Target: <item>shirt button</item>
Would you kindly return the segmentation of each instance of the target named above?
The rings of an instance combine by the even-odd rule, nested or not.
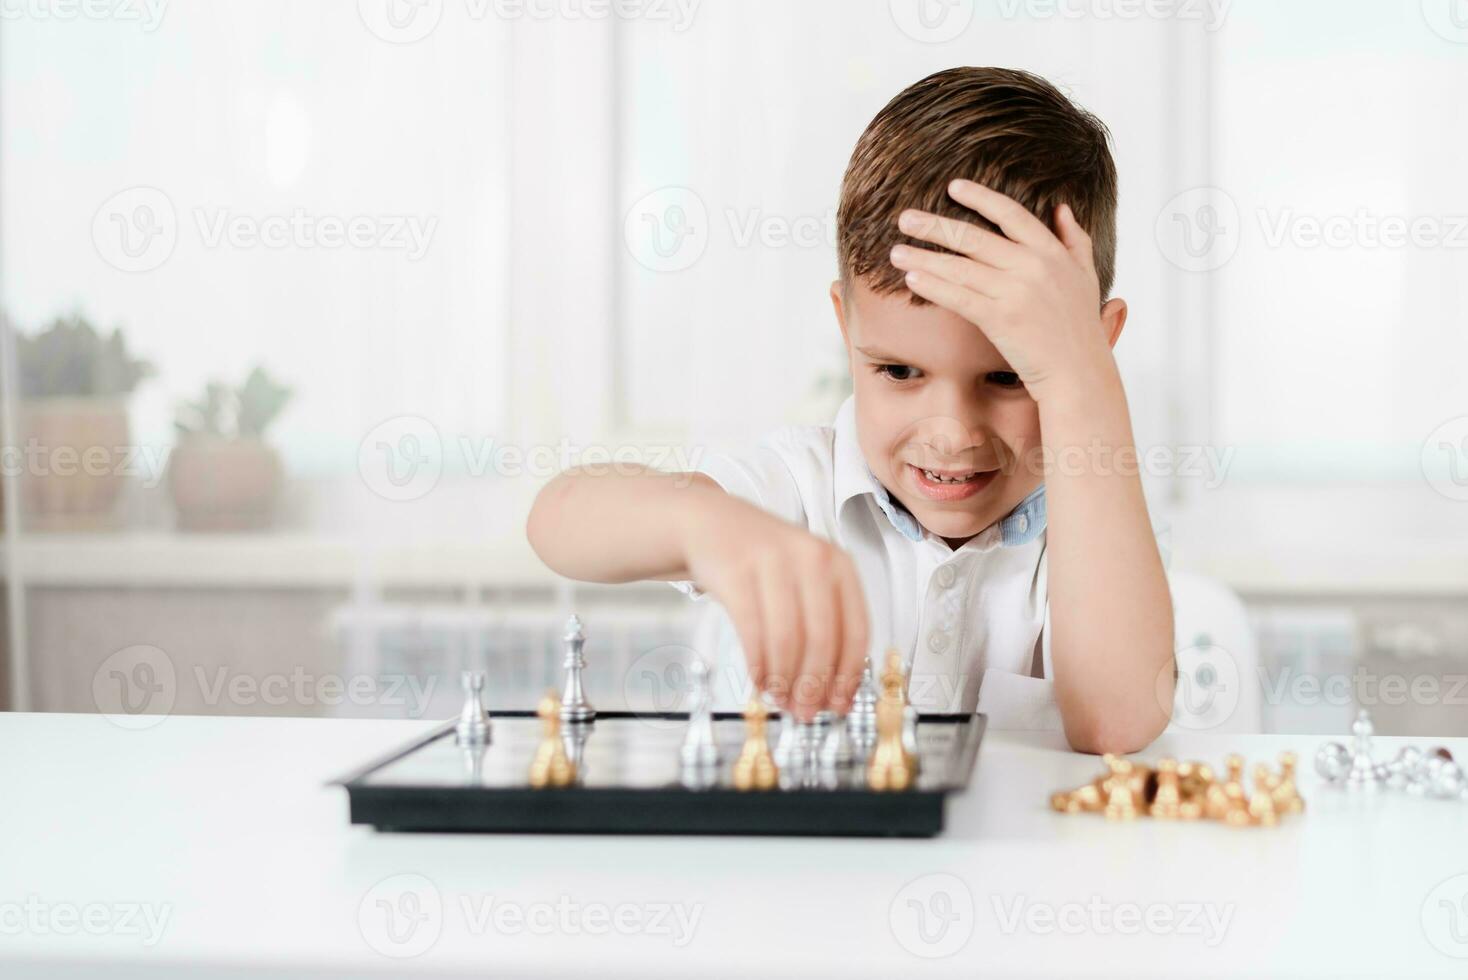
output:
[[[941,654],[947,650],[950,642],[950,638],[947,632],[942,630],[936,630],[929,635],[928,642],[928,646],[933,652]]]
[[[936,573],[936,579],[940,587],[944,588],[948,588],[952,587],[956,579],[956,574],[952,564],[945,564],[938,569]]]
[[[1020,533],[1024,533],[1027,531],[1029,524],[1029,519],[1027,515],[1022,514],[1018,516],[1016,523],[1017,528]]]

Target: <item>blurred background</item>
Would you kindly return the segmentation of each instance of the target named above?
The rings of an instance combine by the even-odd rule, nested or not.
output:
[[[461,667],[489,669],[491,707],[523,707],[560,677],[563,622],[572,609],[587,623],[588,693],[600,707],[671,706],[704,609],[663,583],[588,587],[552,575],[528,549],[523,525],[536,489],[568,464],[633,460],[677,470],[785,423],[827,423],[847,391],[846,365],[825,290],[835,271],[834,206],[848,152],[870,117],[905,84],[953,64],[1013,65],[1044,74],[1111,126],[1122,181],[1117,289],[1132,311],[1120,348],[1153,517],[1179,589],[1180,698],[1202,699],[1178,723],[1290,732],[1344,732],[1359,702],[1389,734],[1468,734],[1468,183],[1468,3],[1463,0],[860,0],[231,0],[105,0],[85,5],[23,0],[0,11],[0,430],[3,434],[3,706],[14,710],[101,711],[138,728],[178,713],[445,717],[456,710]]]

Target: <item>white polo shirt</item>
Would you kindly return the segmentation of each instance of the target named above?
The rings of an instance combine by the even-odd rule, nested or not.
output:
[[[785,427],[767,435],[747,454],[708,454],[697,468],[729,492],[842,547],[851,554],[863,585],[870,622],[870,652],[876,665],[887,648],[895,645],[912,664],[909,697],[921,712],[989,712],[991,724],[1013,728],[1059,728],[1059,715],[1054,703],[1047,621],[1044,490],[1040,488],[1009,514],[955,550],[894,501],[867,466],[857,441],[854,397],[842,404],[832,426]],[[691,581],[671,583],[696,599],[704,595]],[[738,651],[731,667],[743,668],[742,651]]]

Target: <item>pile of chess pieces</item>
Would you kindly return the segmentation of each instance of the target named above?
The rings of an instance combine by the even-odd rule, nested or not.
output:
[[[1317,773],[1328,783],[1354,790],[1397,789],[1415,795],[1441,799],[1468,800],[1468,778],[1446,748],[1438,747],[1424,750],[1414,746],[1404,747],[1392,761],[1381,763],[1375,761],[1372,748],[1374,728],[1367,710],[1361,709],[1352,727],[1354,739],[1351,750],[1339,742],[1326,743],[1318,750],[1315,761]]]
[[[918,776],[917,711],[908,701],[906,667],[897,649],[888,651],[878,687],[868,662],[848,716],[821,711],[808,723],[783,714],[777,743],[772,749],[767,736],[769,711],[758,693],[744,709],[745,739],[731,767],[729,785],[740,791],[803,788],[867,788],[879,792],[907,790],[915,785]],[[583,748],[597,713],[585,696],[583,684],[585,634],[579,617],[572,615],[564,636],[566,681],[561,695],[549,690],[537,706],[543,733],[528,772],[528,785],[537,789],[576,786],[582,773]],[[725,760],[714,734],[708,667],[700,661],[691,666],[692,687],[688,725],[680,750],[680,782],[689,789],[702,790],[721,786]],[[469,752],[472,778],[477,777],[479,761],[492,736],[492,724],[482,698],[484,674],[466,671],[463,677],[465,701],[455,728],[457,742]]]
[[[1103,757],[1108,772],[1090,783],[1070,791],[1055,793],[1051,800],[1052,809],[1064,813],[1100,812],[1112,820],[1130,820],[1142,815],[1172,820],[1215,820],[1234,827],[1277,825],[1284,816],[1302,813],[1305,805],[1297,790],[1295,777],[1296,759],[1292,752],[1281,755],[1278,772],[1261,763],[1253,771],[1253,794],[1246,793],[1244,782],[1245,759],[1235,754],[1225,759],[1226,775],[1220,780],[1208,764],[1164,758],[1151,768],[1109,753]]]

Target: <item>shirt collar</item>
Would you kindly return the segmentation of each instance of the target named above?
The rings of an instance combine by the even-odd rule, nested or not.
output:
[[[915,517],[891,497],[888,491],[873,475],[866,463],[857,441],[854,396],[848,396],[839,409],[834,424],[834,443],[833,450],[835,505],[838,519],[848,500],[869,493],[895,529],[907,539],[915,542],[923,540],[924,530]],[[1045,531],[1046,523],[1045,486],[1041,485],[1023,500],[1004,518],[998,522],[1000,541],[1003,547],[1016,547],[1030,543]]]

